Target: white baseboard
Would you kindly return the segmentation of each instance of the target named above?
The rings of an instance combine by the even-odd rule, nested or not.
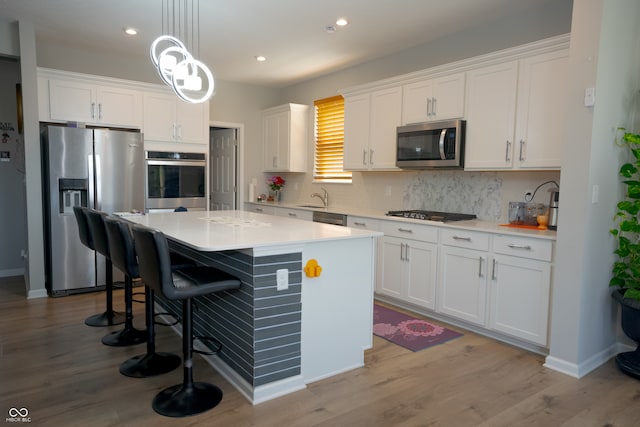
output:
[[[45,298],[48,297],[48,293],[46,289],[39,289],[35,290],[29,290],[27,295],[27,299]]]
[[[583,362],[577,364],[570,362],[551,356],[547,356],[545,360],[544,367],[551,369],[576,378],[581,378],[588,374],[605,363],[621,351],[626,351],[627,346],[620,343],[615,343],[603,351],[602,351],[592,356]],[[629,350],[633,350],[633,348],[629,348]]]
[[[0,270],[0,277],[24,276],[25,272],[25,268],[18,268],[16,269],[10,269]]]

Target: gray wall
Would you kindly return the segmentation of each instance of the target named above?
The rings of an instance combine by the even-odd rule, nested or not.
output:
[[[27,250],[26,233],[26,204],[24,180],[24,145],[22,135],[18,134],[16,100],[16,84],[20,82],[20,68],[17,60],[0,57],[0,97],[5,101],[0,104],[0,123],[10,125],[12,130],[0,130],[0,135],[5,133],[10,136],[8,142],[0,142],[0,151],[10,153],[10,162],[0,162],[0,199],[2,208],[0,208],[0,270],[0,277],[24,274],[25,261],[20,255],[22,250]]]

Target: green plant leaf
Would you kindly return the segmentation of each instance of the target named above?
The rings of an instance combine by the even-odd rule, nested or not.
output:
[[[633,144],[640,145],[640,134],[629,133],[625,133],[623,137],[623,141]]]
[[[625,165],[624,163],[620,169],[619,174],[624,177],[629,178],[633,176],[638,170],[634,165],[630,163],[626,163]]]

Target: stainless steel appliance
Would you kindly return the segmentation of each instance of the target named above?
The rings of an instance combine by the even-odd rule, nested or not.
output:
[[[41,125],[41,138],[43,177],[43,195],[45,244],[46,286],[51,296],[59,296],[96,289],[105,285],[105,261],[103,256],[95,254],[80,242],[73,210],[73,206],[84,206],[110,213],[144,209],[144,152],[142,136],[139,132],[114,130],[73,128],[51,125]],[[122,280],[122,274],[115,269],[114,280]]]
[[[559,205],[559,190],[550,190],[551,196],[550,195],[549,214],[548,223],[547,228],[553,230],[557,230],[558,213]]]
[[[347,226],[347,215],[338,213],[319,211],[313,211],[313,216],[312,218],[313,222],[317,222],[321,223],[337,225],[342,226]]]
[[[146,151],[146,212],[153,212],[172,211],[176,208],[183,207],[189,210],[206,210],[205,182],[206,160],[204,153],[173,152],[155,151]]]
[[[397,151],[396,164],[399,168],[412,169],[427,169],[444,168],[453,169],[464,168],[464,137],[466,121],[462,120],[451,120],[447,121],[421,123],[397,127]]]
[[[456,213],[420,210],[399,210],[395,211],[389,211],[385,214],[388,216],[408,218],[412,219],[427,220],[441,222],[459,221],[476,219],[476,214],[470,214]]]

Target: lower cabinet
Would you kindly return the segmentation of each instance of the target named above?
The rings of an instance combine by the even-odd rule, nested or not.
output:
[[[313,221],[313,211],[301,209],[296,209],[281,207],[275,207],[275,215],[280,216],[286,217],[294,219],[299,219],[309,221]]]
[[[381,268],[377,291],[382,294],[403,300],[428,309],[435,309],[437,252],[437,228],[384,222],[380,228],[385,234],[382,239],[380,260],[383,260]],[[427,236],[432,242],[402,237],[398,235],[419,236]]]

